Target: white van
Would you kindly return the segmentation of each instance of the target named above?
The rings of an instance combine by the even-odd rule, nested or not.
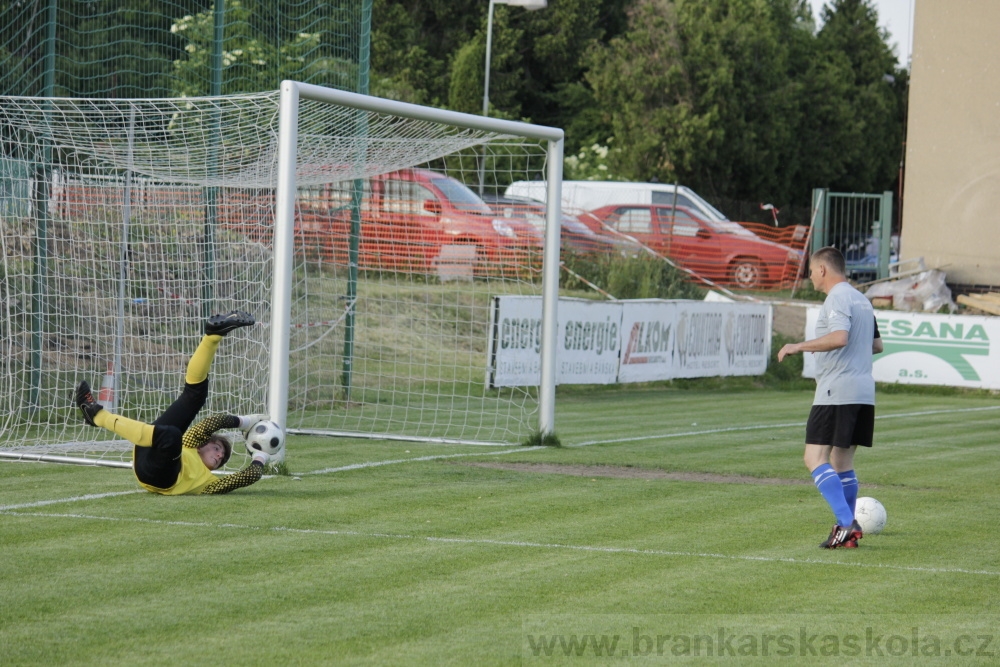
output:
[[[590,211],[604,206],[620,204],[679,205],[700,212],[706,220],[717,222],[729,221],[727,217],[688,187],[657,183],[598,181],[563,181],[562,186],[562,208],[572,212]],[[505,196],[522,197],[544,202],[546,194],[546,183],[542,181],[516,181],[505,190]]]

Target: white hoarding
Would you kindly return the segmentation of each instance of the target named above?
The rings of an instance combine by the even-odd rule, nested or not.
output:
[[[558,331],[556,377],[556,384],[610,384],[617,382],[619,356],[622,307],[620,302],[601,302],[588,300],[563,298],[558,301]]]
[[[726,360],[725,375],[759,375],[765,373],[770,357],[771,349],[773,312],[770,305],[762,304],[721,304],[724,312],[723,338]]]
[[[770,355],[771,335],[771,310],[770,305],[683,301],[678,301],[674,366],[676,377],[683,378],[723,375],[756,375],[765,372]]]
[[[487,385],[491,387],[510,386],[538,386],[540,381],[540,360],[542,303],[540,297],[528,296],[494,297],[489,331],[488,352],[490,362],[487,372]]]
[[[559,317],[556,380],[557,384],[606,384],[616,382],[620,341],[621,305],[615,302],[602,302],[565,298],[559,300]],[[540,377],[541,318],[542,306],[540,297],[505,296],[495,298],[491,316],[489,347],[493,366],[488,369],[488,384],[493,387],[506,386],[538,386]]]
[[[622,352],[619,373],[619,382],[641,382],[670,379],[674,377],[673,361],[674,353],[674,342],[673,337],[676,321],[677,306],[675,302],[663,300],[635,300],[624,302],[622,308]]]
[[[1000,389],[1000,347],[992,345],[992,340],[1000,340],[1000,318],[944,315],[893,311],[876,311],[876,318],[883,341],[884,352],[874,357],[873,374],[877,382],[952,386],[977,388]],[[819,309],[818,305],[807,310],[806,339],[814,338]],[[803,373],[804,377],[815,377],[815,362],[812,354],[805,354]]]
[[[607,302],[565,298],[558,301],[559,319],[556,370],[556,384],[605,384],[617,382],[642,382],[684,377],[704,377],[716,375],[756,375],[766,371],[771,346],[771,309],[768,305],[664,300],[638,300]],[[540,378],[541,306],[540,297],[495,297],[490,317],[488,386],[537,386]]]

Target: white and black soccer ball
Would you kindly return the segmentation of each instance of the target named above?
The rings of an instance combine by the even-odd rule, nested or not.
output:
[[[279,425],[269,420],[261,420],[252,426],[246,436],[246,448],[251,455],[262,451],[272,457],[282,450],[284,443],[284,431]]]
[[[876,499],[869,497],[862,497],[857,498],[855,510],[855,518],[861,527],[864,534],[878,534],[884,529],[887,519],[887,513],[883,505]]]

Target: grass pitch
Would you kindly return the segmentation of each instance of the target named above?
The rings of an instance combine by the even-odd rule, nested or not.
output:
[[[1000,656],[1000,550],[995,531],[999,399],[984,395],[879,394],[876,447],[856,457],[861,493],[882,500],[890,518],[882,535],[864,537],[859,550],[819,550],[834,520],[801,463],[803,432],[812,392],[628,387],[559,395],[556,427],[564,447],[477,447],[297,437],[289,439],[289,476],[272,477],[226,496],[166,498],[140,492],[127,470],[0,462],[0,665],[291,665],[743,664],[997,664]]]

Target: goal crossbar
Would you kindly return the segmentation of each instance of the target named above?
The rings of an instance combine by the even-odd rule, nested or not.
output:
[[[416,120],[447,124],[462,128],[523,137],[547,142],[546,189],[546,220],[542,272],[542,315],[540,357],[540,384],[538,394],[538,433],[549,434],[554,431],[555,407],[555,353],[557,341],[557,322],[562,174],[564,133],[562,129],[438,109],[287,80],[280,85],[278,155],[273,261],[271,346],[268,400],[269,415],[279,423],[287,423],[295,206],[299,102],[303,99]]]

